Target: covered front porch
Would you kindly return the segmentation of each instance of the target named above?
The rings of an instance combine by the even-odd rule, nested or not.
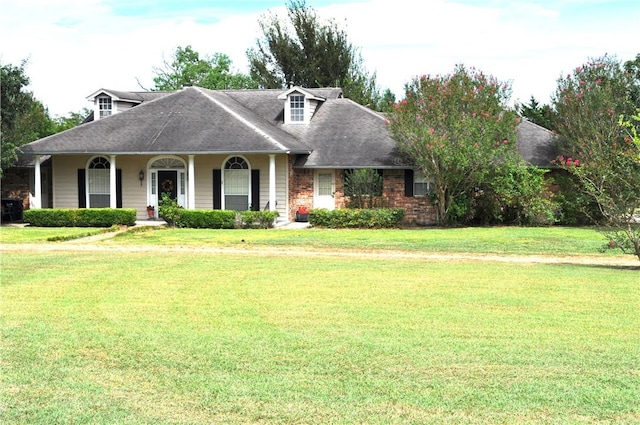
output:
[[[289,197],[288,184],[289,155],[280,153],[248,154],[227,153],[223,154],[177,154],[141,155],[129,154],[87,155],[73,154],[52,156],[52,208],[92,208],[99,207],[122,208],[135,208],[138,212],[138,220],[147,218],[147,206],[153,206],[157,217],[157,206],[165,193],[187,209],[269,210],[278,212],[281,217],[289,217]],[[42,208],[43,191],[39,155],[35,155],[35,184],[33,189],[32,208]]]

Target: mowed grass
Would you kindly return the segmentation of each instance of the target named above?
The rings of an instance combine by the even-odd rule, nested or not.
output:
[[[608,240],[594,228],[547,227],[543,228],[513,227],[488,227],[444,229],[440,228],[374,230],[280,229],[258,230],[214,230],[149,228],[135,228],[102,243],[106,245],[147,246],[223,247],[263,247],[295,249],[335,249],[388,250],[434,252],[503,254],[507,255],[540,254],[571,256],[576,255],[614,256],[623,254],[617,249],[605,249]],[[22,243],[47,243],[48,238],[80,236],[88,230],[77,229],[14,228],[1,227],[0,232],[0,241],[5,244]]]
[[[184,424],[220,423],[237,424],[421,424],[426,423],[631,424],[640,423],[640,278],[637,270],[603,267],[465,262],[434,262],[391,258],[383,260],[324,256],[320,258],[213,254],[202,252],[39,252],[2,253],[2,284],[0,292],[2,381],[0,424],[49,424],[53,423]],[[161,235],[156,231],[130,237]]]
[[[134,245],[149,245],[164,244],[188,246],[262,246],[295,248],[302,249],[306,248],[386,250],[441,252],[495,253],[504,254],[601,255],[607,241],[602,234],[592,228],[576,228],[558,227],[538,228],[516,227],[488,227],[484,228],[456,228],[452,229],[430,228],[403,230],[398,229],[382,230],[345,229],[333,230],[321,229],[283,230],[279,229],[263,230],[234,230],[156,229],[150,232],[127,233],[107,243]],[[606,250],[606,254],[619,255],[620,250]]]

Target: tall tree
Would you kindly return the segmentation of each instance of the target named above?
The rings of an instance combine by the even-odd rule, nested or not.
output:
[[[516,108],[519,114],[530,121],[547,129],[551,130],[555,129],[556,115],[553,109],[547,104],[541,104],[536,100],[534,96],[531,96],[529,104],[517,104]]]
[[[571,173],[579,182],[581,190],[596,202],[605,221],[604,226],[606,235],[623,249],[630,248],[640,235],[640,226],[633,215],[640,210],[640,173],[639,146],[634,143],[638,122],[628,119],[637,113],[638,106],[634,97],[640,87],[640,82],[632,73],[626,72],[616,58],[605,55],[576,68],[573,73],[559,79],[553,102],[559,117],[558,133],[562,136],[564,154],[558,158],[557,163]],[[627,249],[640,257],[640,247],[637,243],[634,249]]]
[[[0,152],[0,177],[3,170],[12,166],[16,162],[20,146],[37,139],[52,134],[55,130],[47,110],[42,103],[33,98],[33,94],[25,89],[30,81],[25,71],[27,62],[23,61],[20,66],[14,66],[10,64],[0,64],[0,91],[1,95],[0,102],[1,141]]]
[[[264,38],[257,40],[257,46],[247,51],[251,76],[264,88],[285,88],[289,83],[310,88],[317,87],[341,87],[347,97],[361,104],[377,109],[381,108],[381,97],[376,82],[376,74],[370,74],[365,70],[360,52],[349,42],[346,32],[333,21],[323,22],[314,9],[306,5],[305,0],[290,0],[287,5],[288,21],[282,21],[275,15],[267,15],[259,23]]]
[[[527,169],[516,151],[516,127],[519,120],[515,111],[507,107],[510,90],[509,86],[474,69],[469,70],[462,66],[457,66],[452,74],[441,76],[421,76],[406,85],[406,96],[389,115],[390,129],[402,153],[423,171],[424,175],[432,179],[433,201],[437,209],[439,225],[471,220],[473,204],[483,192],[492,192],[493,203],[500,203],[507,207],[527,211],[526,205],[517,205],[517,202],[537,202],[535,210],[542,204],[542,187],[540,178],[528,178],[529,173],[537,173]],[[527,196],[516,196],[523,184],[535,185]]]
[[[639,52],[633,60],[629,60],[624,63],[624,70],[635,83],[631,88],[631,92],[630,96],[635,105],[640,107],[640,54]]]
[[[70,129],[79,125],[83,123],[86,118],[91,114],[90,110],[84,107],[81,111],[77,112],[70,112],[65,116],[61,116],[52,118],[53,124],[53,132],[56,133],[64,131]]]
[[[226,54],[216,53],[210,57],[201,58],[199,53],[193,50],[191,46],[177,48],[170,62],[165,61],[162,67],[154,69],[155,76],[153,80],[155,84],[154,90],[163,91],[179,90],[185,86],[198,86],[210,89],[240,89],[257,88],[258,84],[249,76],[232,70],[232,61]]]

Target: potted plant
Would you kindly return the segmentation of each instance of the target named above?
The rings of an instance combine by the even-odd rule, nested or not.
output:
[[[148,205],[147,208],[148,217],[151,218],[155,218],[155,207],[152,205]]]
[[[299,222],[308,222],[308,218],[309,210],[307,206],[302,205],[297,207],[296,216],[296,221]]]

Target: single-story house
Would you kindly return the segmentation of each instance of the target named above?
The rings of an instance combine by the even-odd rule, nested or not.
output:
[[[163,193],[169,193],[186,209],[273,210],[280,212],[280,220],[293,220],[298,206],[333,209],[344,207],[347,200],[344,194],[344,170],[360,168],[373,168],[383,175],[383,198],[386,206],[405,208],[407,221],[426,224],[435,222],[435,211],[426,196],[428,178],[401,161],[384,116],[343,97],[341,89],[292,87],[285,90],[212,90],[196,87],[187,87],[176,92],[128,92],[100,89],[86,98],[93,103],[93,120],[72,129],[29,143],[22,148],[24,154],[33,156],[34,162],[31,208],[49,207],[60,208],[122,207],[137,209],[139,220],[147,217],[147,206],[157,206]],[[543,147],[551,143],[551,133],[524,120],[518,132]],[[535,160],[541,151],[523,139],[517,142]],[[46,178],[40,165],[43,157],[50,157],[50,168],[45,168]],[[43,181],[51,181],[49,194],[45,188]]]

